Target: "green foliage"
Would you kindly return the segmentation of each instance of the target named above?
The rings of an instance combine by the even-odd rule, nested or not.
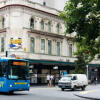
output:
[[[77,34],[74,38],[74,42],[76,42],[77,46],[77,51],[74,53],[78,59],[79,60],[75,61],[76,67],[77,72],[82,73],[84,73],[80,70],[79,70],[80,68],[84,70],[84,68],[88,63],[94,59],[95,55],[100,53],[100,0],[69,0],[69,2],[66,2],[64,9],[64,11],[60,12],[60,17],[64,19],[65,23],[66,31],[66,33],[70,34],[74,32],[78,33]]]

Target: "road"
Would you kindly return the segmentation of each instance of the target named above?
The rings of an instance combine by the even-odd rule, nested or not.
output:
[[[81,90],[74,91],[68,90],[62,91],[57,87],[53,87],[49,88],[45,87],[31,87],[30,91],[23,91],[15,92],[15,93],[11,95],[5,94],[0,94],[0,99],[3,100],[86,100],[88,99],[84,99],[76,96],[73,94],[81,91]]]

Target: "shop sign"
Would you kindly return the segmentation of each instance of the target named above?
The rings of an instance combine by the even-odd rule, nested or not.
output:
[[[15,39],[11,38],[10,41],[10,46],[9,44],[10,48],[17,49],[22,48],[22,38]]]

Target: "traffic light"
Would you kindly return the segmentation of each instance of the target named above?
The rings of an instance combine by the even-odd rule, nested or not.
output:
[[[6,51],[6,57],[8,57],[8,51]]]

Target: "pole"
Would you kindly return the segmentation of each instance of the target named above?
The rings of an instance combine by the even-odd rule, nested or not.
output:
[[[87,71],[87,80],[88,78],[88,65],[86,65]]]
[[[6,57],[8,57],[8,51],[6,51]]]

